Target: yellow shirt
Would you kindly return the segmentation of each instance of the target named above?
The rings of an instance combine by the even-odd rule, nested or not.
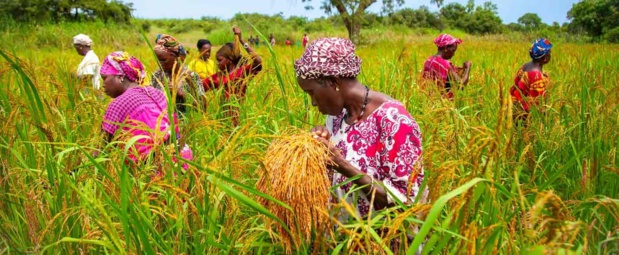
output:
[[[200,76],[201,80],[211,76],[216,73],[216,66],[214,61],[210,59],[209,58],[206,62],[200,58],[197,59],[192,61],[188,66],[190,70],[196,73]]]

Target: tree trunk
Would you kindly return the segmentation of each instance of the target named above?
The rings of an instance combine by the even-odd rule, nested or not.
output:
[[[330,4],[335,7],[342,18],[348,31],[349,39],[355,44],[359,43],[359,38],[361,27],[361,20],[365,11],[369,6],[378,0],[360,0],[359,4],[354,11],[350,14],[344,3],[344,1],[340,0],[330,0]]]
[[[347,29],[349,38],[353,43],[358,44],[360,41],[360,32],[361,28],[360,21],[357,19],[352,18],[354,17],[346,17],[348,18],[344,18],[344,21],[346,29]]]

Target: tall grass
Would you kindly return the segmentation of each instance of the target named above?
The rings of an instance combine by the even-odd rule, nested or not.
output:
[[[368,218],[333,223],[339,227],[327,233],[315,233],[320,243],[302,245],[298,253],[317,251],[324,253],[402,254],[517,253],[567,252],[591,254],[619,253],[619,180],[617,148],[619,144],[618,72],[619,56],[617,46],[557,44],[553,50],[553,60],[547,69],[553,81],[545,115],[533,115],[533,123],[526,129],[514,128],[511,118],[511,101],[507,93],[517,69],[527,58],[528,43],[494,42],[488,38],[466,37],[455,58],[456,63],[471,59],[473,65],[471,85],[456,94],[455,102],[442,101],[434,88],[418,82],[423,60],[435,51],[430,36],[391,35],[394,40],[357,48],[363,60],[361,82],[402,101],[420,124],[424,138],[424,162],[431,199],[428,204],[404,205],[377,213]],[[207,110],[192,110],[181,124],[183,135],[196,154],[191,171],[184,173],[167,158],[160,162],[148,162],[139,168],[123,164],[125,143],[110,143],[101,157],[93,158],[90,151],[100,146],[99,127],[108,99],[102,100],[83,91],[88,85],[77,82],[70,74],[81,59],[71,50],[69,37],[83,28],[56,28],[63,36],[39,51],[19,44],[2,50],[0,65],[0,166],[0,253],[34,253],[57,254],[91,253],[202,254],[282,254],[284,249],[264,217],[276,218],[258,202],[259,198],[274,200],[254,188],[265,150],[270,141],[290,126],[306,129],[324,123],[324,117],[317,112],[295,82],[292,63],[303,51],[294,47],[257,48],[265,62],[265,70],[250,82],[238,128],[230,128],[220,109],[220,91],[209,93]],[[157,61],[138,34],[113,33],[102,26],[83,29],[101,29],[100,37],[111,37],[96,44],[95,51],[101,56],[122,47],[143,61],[150,72],[157,68]],[[161,180],[151,180],[151,171],[159,164],[170,170]],[[10,31],[1,37],[33,43],[32,37]],[[333,208],[350,208],[345,203]]]

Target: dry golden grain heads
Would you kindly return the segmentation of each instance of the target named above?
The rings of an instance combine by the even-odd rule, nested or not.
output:
[[[262,192],[290,206],[292,211],[266,199],[260,199],[261,203],[290,228],[290,236],[284,228],[272,220],[267,219],[269,225],[276,226],[275,230],[289,255],[293,249],[298,249],[303,242],[309,242],[313,231],[320,234],[327,228],[329,221],[327,210],[329,199],[329,191],[330,185],[326,167],[329,159],[329,153],[326,147],[315,139],[308,133],[297,134],[284,136],[271,143],[267,150],[263,164],[264,168],[256,187]]]

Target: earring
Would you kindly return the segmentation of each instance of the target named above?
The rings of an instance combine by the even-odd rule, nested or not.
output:
[[[339,87],[336,86],[335,89],[336,92],[339,92]]]
[[[121,83],[124,82],[124,76],[118,76],[121,78],[119,78]]]

